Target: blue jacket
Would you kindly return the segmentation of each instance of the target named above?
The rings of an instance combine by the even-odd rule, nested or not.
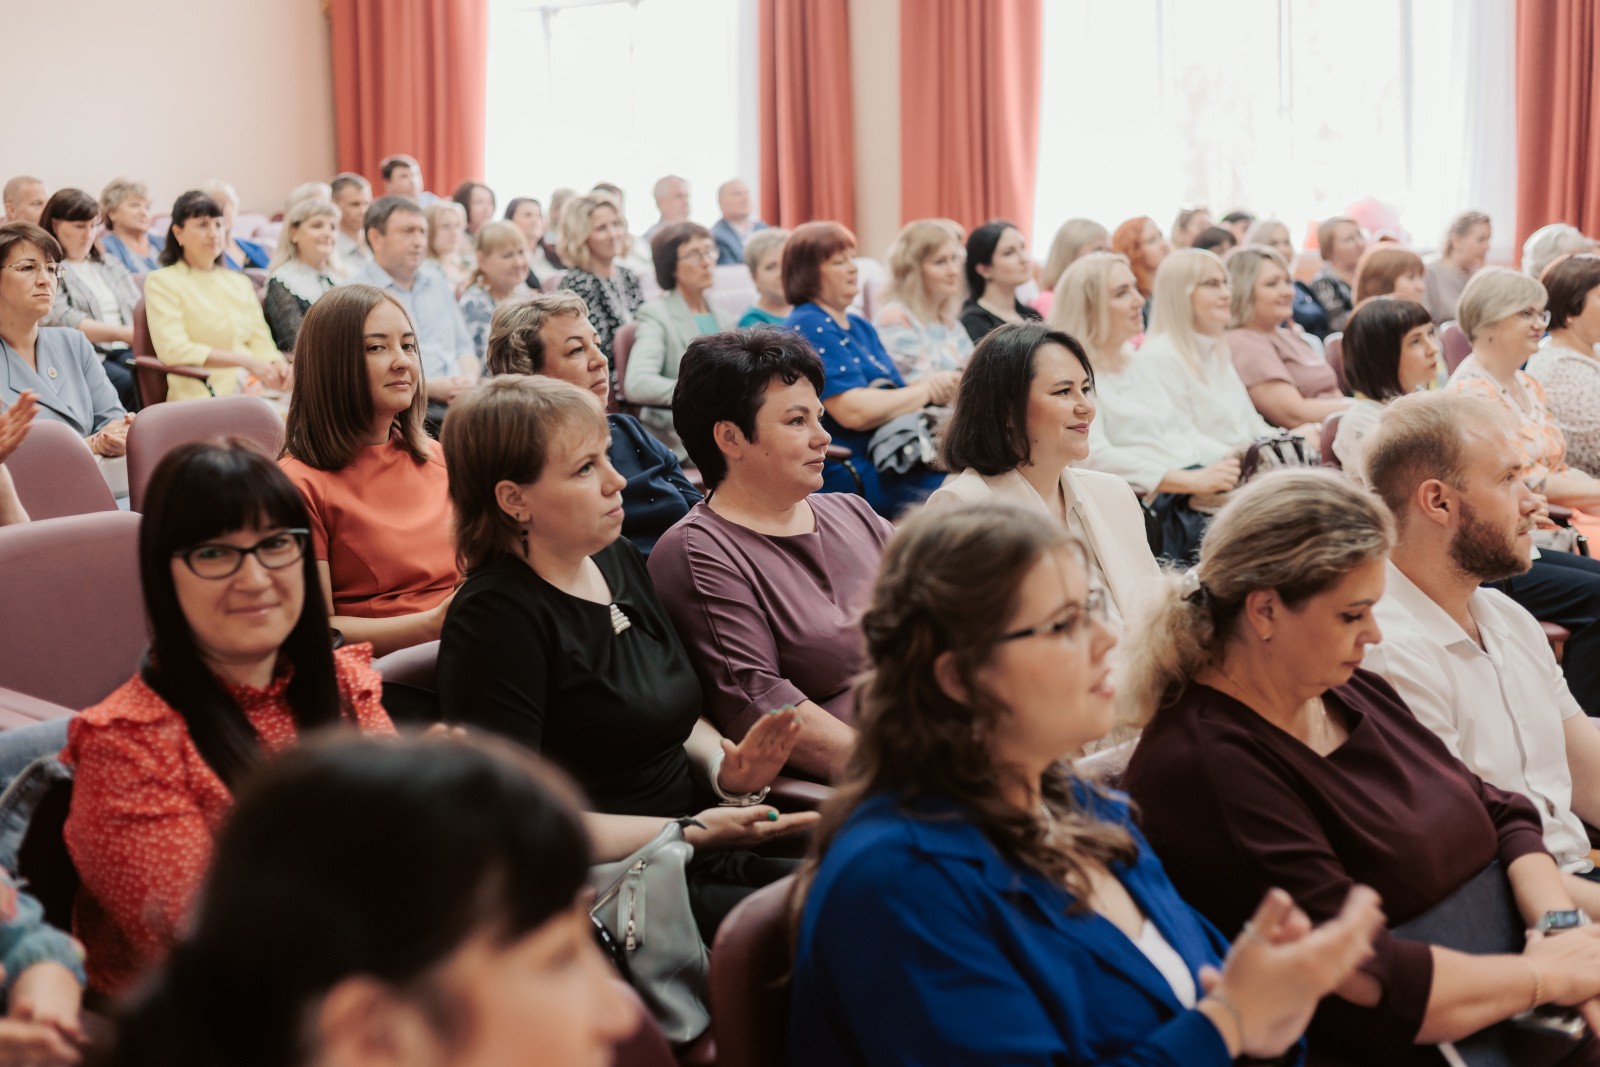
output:
[[[1165,979],[1125,935],[1094,911],[1068,912],[1072,899],[1065,889],[1002,858],[986,837],[949,802],[921,800],[908,812],[882,793],[868,800],[850,817],[827,851],[805,904],[799,930],[792,996],[790,1063],[810,1067],[1090,1065],[1226,1065],[1231,1062],[1218,1030],[1201,1013],[1183,1009]],[[1112,870],[1197,978],[1200,965],[1218,965],[1228,946],[1216,929],[1183,902],[1138,830],[1131,824],[1125,800],[1082,792],[1081,799],[1104,820],[1125,825],[1140,848],[1137,862]]]

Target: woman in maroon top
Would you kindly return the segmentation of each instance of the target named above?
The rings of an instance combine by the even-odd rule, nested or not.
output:
[[[1297,470],[1255,480],[1211,523],[1196,568],[1172,584],[1154,613],[1127,643],[1120,696],[1124,714],[1147,726],[1129,767],[1128,783],[1149,840],[1184,897],[1233,937],[1266,887],[1285,887],[1315,922],[1332,916],[1352,884],[1367,884],[1381,893],[1390,924],[1406,924],[1452,895],[1498,860],[1523,919],[1531,929],[1548,913],[1575,909],[1543,844],[1538,815],[1526,798],[1489,787],[1453,758],[1380,677],[1358,670],[1365,646],[1381,638],[1370,608],[1382,596],[1393,525],[1381,502],[1334,474]],[[1600,1019],[1599,925],[1531,940],[1523,954],[1470,955],[1383,932],[1362,971],[1325,1002],[1310,1033],[1313,1048],[1327,1045],[1393,1062],[1438,1062],[1436,1053],[1415,1047],[1454,1041],[1541,1004],[1580,1005],[1591,1026]]]
[[[827,779],[842,769],[853,743],[851,683],[864,664],[858,618],[869,597],[890,527],[858,494],[820,493],[828,434],[821,426],[823,363],[804,340],[785,330],[725,332],[695,340],[682,359],[673,404],[674,422],[687,451],[704,476],[709,496],[659,540],[649,562],[651,578],[702,682],[711,716],[724,733],[737,739],[768,710],[785,705],[797,706],[803,726],[788,765],[804,774]]]

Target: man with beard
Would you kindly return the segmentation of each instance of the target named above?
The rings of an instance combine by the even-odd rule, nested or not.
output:
[[[1364,666],[1388,679],[1420,721],[1431,728],[1470,769],[1495,786],[1526,795],[1541,812],[1547,847],[1564,873],[1573,899],[1589,914],[1600,918],[1600,875],[1592,864],[1583,820],[1600,825],[1600,733],[1574,698],[1537,620],[1505,594],[1482,586],[1529,570],[1532,530],[1541,501],[1522,481],[1523,465],[1505,409],[1492,401],[1435,393],[1407,396],[1389,405],[1368,445],[1368,481],[1395,515],[1397,538],[1388,569],[1386,595],[1373,609],[1384,638],[1368,650]]]

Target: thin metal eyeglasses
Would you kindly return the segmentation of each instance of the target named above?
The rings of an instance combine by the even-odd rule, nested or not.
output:
[[[5,268],[16,272],[31,282],[41,269],[51,281],[58,281],[61,273],[60,265],[55,263],[41,264],[33,260],[27,260],[18,263],[8,264]]]
[[[1072,636],[1087,615],[1104,623],[1109,619],[1105,592],[1100,589],[1091,589],[1080,607],[1069,608],[1066,616],[1051,622],[1002,634],[998,640],[1002,643],[1038,636],[1048,636],[1063,637]]]
[[[715,263],[718,257],[718,252],[714,249],[698,249],[680,252],[678,262],[690,262],[697,261],[707,263]]]
[[[1547,327],[1551,319],[1551,313],[1548,309],[1544,310],[1538,310],[1531,308],[1525,308],[1516,315],[1529,324],[1537,323],[1541,327]]]
[[[253,545],[245,548],[218,543],[203,543],[173,553],[173,558],[182,559],[190,571],[202,579],[219,580],[230,577],[239,571],[246,555],[253,555],[264,568],[275,570],[287,567],[301,560],[304,556],[310,532],[305,527],[284,530],[264,538]]]

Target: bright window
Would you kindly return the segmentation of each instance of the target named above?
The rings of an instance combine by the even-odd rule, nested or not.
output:
[[[657,218],[650,191],[658,178],[673,172],[690,181],[693,218],[708,224],[719,216],[714,191],[723,181],[740,176],[757,189],[756,5],[738,0],[491,0],[488,69],[486,180],[503,202],[516,195],[532,195],[547,203],[550,192],[565,185],[584,192],[599,180],[614,183],[625,190],[630,228],[639,233]]]
[[[1511,41],[1513,5],[1495,0],[1238,0],[1222,6],[1202,0],[1047,0],[1045,14],[1042,131],[1034,242],[1041,253],[1062,220],[1081,214],[1112,228],[1126,218],[1149,213],[1165,231],[1182,204],[1206,204],[1216,217],[1239,207],[1285,220],[1300,241],[1316,221],[1371,196],[1393,207],[1417,246],[1432,246],[1457,210],[1486,209],[1509,242],[1514,204]]]

